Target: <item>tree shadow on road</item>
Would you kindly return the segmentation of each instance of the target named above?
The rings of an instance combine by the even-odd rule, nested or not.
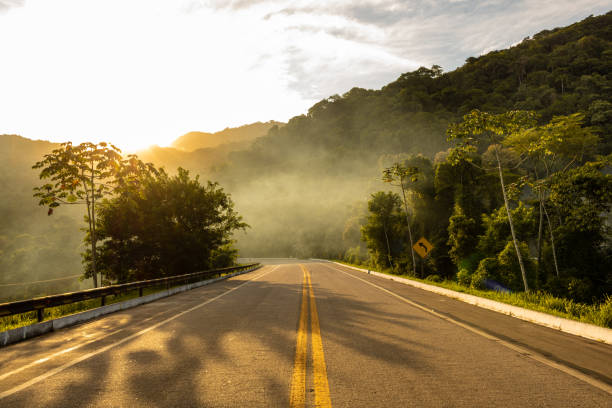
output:
[[[115,406],[109,396],[116,395],[117,406],[229,406],[249,406],[265,400],[267,406],[288,406],[289,386],[293,365],[302,291],[302,272],[295,264],[254,281],[122,345],[83,361],[69,370],[78,372],[63,383],[53,382],[52,400],[45,405],[53,407],[82,406]],[[399,369],[421,370],[432,369],[423,361],[422,350],[432,346],[400,334],[417,330],[422,318],[414,314],[392,313],[381,303],[329,289],[313,280],[313,285],[320,313],[324,349],[327,342],[333,342],[369,359],[380,360]],[[244,282],[238,279],[222,287],[213,285],[197,289],[169,298],[186,310]],[[384,332],[369,330],[368,326],[374,316],[384,328]],[[44,381],[40,392],[44,392]]]

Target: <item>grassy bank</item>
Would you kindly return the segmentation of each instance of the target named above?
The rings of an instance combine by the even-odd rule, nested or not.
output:
[[[612,296],[608,296],[606,301],[595,305],[591,305],[575,302],[571,299],[559,298],[544,292],[534,292],[526,293],[522,292],[510,293],[477,289],[460,285],[455,281],[444,280],[440,281],[421,279],[408,275],[396,275],[387,270],[377,271],[377,272],[400,277],[432,285],[451,290],[485,298],[528,309],[603,327],[612,328]],[[352,264],[342,261],[335,261],[343,264],[366,269],[368,266]]]

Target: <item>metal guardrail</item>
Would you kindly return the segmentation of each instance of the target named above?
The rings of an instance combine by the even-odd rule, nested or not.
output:
[[[259,263],[255,263],[246,265],[198,272],[187,274],[149,280],[141,281],[90,289],[79,291],[24,300],[5,303],[0,304],[0,317],[24,313],[33,311],[37,311],[37,317],[39,322],[43,321],[43,313],[45,308],[53,307],[92,299],[101,298],[101,306],[105,306],[105,297],[111,295],[116,295],[138,289],[138,295],[143,297],[143,289],[153,287],[165,285],[166,289],[177,284],[185,284],[192,283],[217,276],[220,276],[225,273],[238,271],[248,269],[259,265]]]

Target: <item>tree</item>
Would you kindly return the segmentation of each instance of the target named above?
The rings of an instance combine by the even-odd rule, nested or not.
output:
[[[612,289],[612,248],[610,238],[611,229],[609,223],[610,212],[612,208],[612,175],[609,170],[612,165],[612,157],[608,156],[555,175],[551,179],[549,202],[551,211],[560,221],[553,230],[558,242],[560,262],[563,266],[561,279],[575,278],[580,280],[590,287],[582,294],[572,293],[572,288],[565,283],[570,295],[582,301],[592,301],[591,296],[602,297]]]
[[[118,189],[116,195],[104,201],[98,211],[98,228],[102,245],[100,249],[100,264],[106,275],[118,282],[155,278],[226,266],[234,261],[236,254],[232,247],[231,235],[233,231],[249,227],[235,211],[230,197],[215,183],[200,184],[198,176],[192,179],[187,171],[179,167],[177,176],[169,176],[162,169],[152,172],[142,171],[140,177]]]
[[[366,224],[361,227],[361,235],[367,246],[376,256],[378,265],[382,265],[381,259],[381,255],[385,253],[386,262],[389,268],[393,268],[393,257],[391,247],[391,240],[395,241],[395,234],[394,230],[399,220],[400,199],[398,195],[390,192],[379,191],[379,192],[372,194],[370,201],[368,201],[368,210],[369,214],[367,218]]]
[[[91,269],[88,274],[93,278],[94,287],[98,286],[97,276],[96,253],[97,238],[96,229],[96,215],[97,203],[112,191],[113,178],[121,166],[121,157],[120,150],[111,144],[103,143],[83,143],[74,147],[71,142],[63,143],[49,154],[44,155],[42,160],[33,165],[33,169],[42,169],[40,173],[40,179],[50,179],[49,183],[34,188],[35,192],[34,197],[39,197],[39,205],[48,207],[48,215],[52,215],[55,208],[63,204],[85,204],[87,209],[86,220],[88,224],[89,241],[91,245]]]
[[[406,195],[407,183],[411,182],[414,183],[418,181],[420,173],[421,173],[419,168],[413,166],[405,167],[398,163],[395,163],[392,167],[388,168],[383,171],[383,181],[390,183],[395,186],[399,186],[402,192],[402,196],[407,224],[412,262],[414,276],[416,276],[416,261],[413,246],[413,241],[407,202]]]
[[[398,195],[391,192],[378,192],[371,195],[371,199],[368,202],[368,209],[369,213],[366,224],[361,229],[362,238],[366,243],[368,248],[375,254],[378,264],[382,265],[381,258],[385,258],[389,267],[393,269],[393,258],[392,241],[396,241],[397,231],[397,226],[401,223],[400,212],[400,199]]]
[[[496,115],[475,110],[463,117],[463,121],[459,123],[450,125],[447,132],[449,141],[455,141],[459,143],[454,150],[454,157],[458,160],[462,158],[470,161],[469,153],[475,152],[479,146],[484,147],[488,146],[497,164],[497,170],[512,237],[523,280],[525,291],[529,291],[527,276],[513,222],[510,207],[507,190],[504,179],[504,173],[502,163],[502,152],[501,144],[511,135],[533,127],[537,118],[535,112],[525,111],[511,111]]]
[[[459,265],[460,261],[468,256],[473,252],[478,240],[477,236],[478,228],[476,221],[465,214],[459,203],[455,203],[453,213],[449,220],[448,235],[449,254],[455,265]]]
[[[541,261],[542,226],[545,215],[547,221],[554,264],[557,277],[560,276],[551,218],[547,209],[547,203],[552,175],[567,171],[572,165],[581,163],[584,157],[588,156],[594,152],[599,139],[590,127],[582,127],[585,118],[583,113],[576,113],[571,115],[554,117],[550,123],[512,134],[504,140],[504,144],[523,156],[530,158],[534,161],[531,171],[534,175],[530,186],[537,192],[539,205],[538,250],[538,268]]]

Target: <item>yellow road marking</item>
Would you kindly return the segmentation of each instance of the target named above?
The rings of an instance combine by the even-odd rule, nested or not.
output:
[[[305,407],[306,401],[306,373],[308,337],[307,326],[309,314],[311,323],[312,361],[314,392],[314,403],[316,407],[332,408],[330,396],[328,380],[316,303],[309,272],[304,265],[300,265],[303,273],[302,299],[299,324],[296,343],[296,349],[290,394],[290,408]]]
[[[299,324],[297,336],[295,358],[291,384],[290,399],[290,407],[304,407],[305,403],[306,373],[307,341],[308,298],[307,293],[307,283],[306,272],[304,270],[301,308]]]
[[[315,396],[315,406],[320,407],[331,408],[331,402],[325,361],[320,330],[319,322],[315,298],[311,282],[310,274],[302,264],[301,266],[306,275],[308,284],[310,304],[312,343],[313,365],[313,373]]]

